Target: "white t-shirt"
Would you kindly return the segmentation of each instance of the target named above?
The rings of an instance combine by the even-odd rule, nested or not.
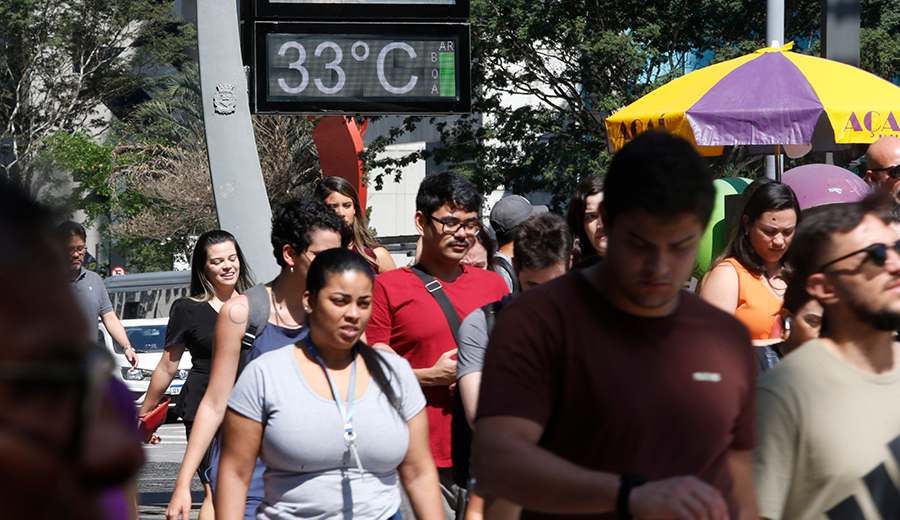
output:
[[[260,457],[266,468],[264,476],[265,497],[257,513],[257,519],[322,519],[351,516],[355,520],[381,520],[396,514],[400,504],[397,467],[406,455],[409,442],[408,421],[425,408],[424,395],[408,362],[395,354],[379,352],[390,370],[384,370],[402,406],[402,418],[393,407],[371,377],[364,395],[355,401],[353,427],[357,435],[356,443],[364,472],[360,474],[344,438],[343,424],[335,403],[316,394],[305,380],[294,356],[295,347],[290,346],[264,354],[247,366],[234,387],[228,405],[232,410],[265,425]]]
[[[754,476],[761,517],[776,520],[882,520],[900,518],[900,493],[897,486],[900,479],[900,369],[878,375],[858,370],[841,361],[825,348],[818,339],[805,344],[760,378],[758,392],[758,413],[759,445],[753,454]]]

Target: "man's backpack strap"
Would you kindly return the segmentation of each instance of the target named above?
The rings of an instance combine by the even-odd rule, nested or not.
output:
[[[520,291],[520,286],[512,264],[512,263],[503,256],[497,255],[493,257],[493,266],[503,269],[509,276],[512,282],[512,293],[516,294]]]
[[[505,296],[500,300],[488,304],[482,307],[481,309],[485,316],[486,327],[487,335],[490,335],[494,326],[496,318],[496,314],[506,306],[511,301],[513,296],[511,294]]]
[[[444,291],[440,282],[428,273],[418,264],[410,268],[413,273],[417,275],[424,284],[426,288],[435,299],[440,306],[450,327],[455,342],[458,347],[459,341],[458,332],[461,325],[461,321],[458,314],[449,298]]]

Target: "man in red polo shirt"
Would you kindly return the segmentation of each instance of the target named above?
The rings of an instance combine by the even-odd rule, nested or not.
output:
[[[368,343],[386,345],[409,361],[417,376],[426,396],[432,454],[439,471],[447,516],[452,519],[463,507],[460,490],[453,484],[451,450],[452,395],[449,387],[456,379],[456,343],[445,313],[419,277],[409,268],[402,268],[377,276],[375,285],[373,314],[366,331]],[[425,177],[420,185],[416,199],[415,224],[422,238],[421,259],[417,266],[438,281],[461,320],[475,309],[501,298],[509,292],[502,278],[495,273],[462,265],[460,261],[474,242],[481,225],[477,218],[477,211],[482,203],[482,197],[468,180],[454,172],[447,171]]]

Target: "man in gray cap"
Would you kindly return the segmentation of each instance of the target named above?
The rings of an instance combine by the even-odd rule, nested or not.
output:
[[[503,277],[510,291],[514,294],[519,292],[519,284],[513,268],[512,260],[514,253],[514,232],[519,225],[533,216],[548,212],[548,208],[543,205],[534,206],[524,197],[517,195],[511,195],[500,200],[493,207],[490,214],[490,224],[496,234],[498,250],[493,259],[493,265],[492,269]]]

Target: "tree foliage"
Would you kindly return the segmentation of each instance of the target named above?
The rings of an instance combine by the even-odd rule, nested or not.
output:
[[[563,206],[575,184],[586,175],[604,173],[610,160],[604,123],[606,116],[697,66],[732,58],[765,46],[765,3],[753,0],[651,0],[627,3],[599,0],[472,0],[473,113],[451,124],[441,118],[408,118],[394,133],[376,141],[363,156],[369,168],[380,173],[374,180],[376,187],[411,162],[430,157],[469,176],[484,193],[503,185],[519,194],[540,190],[553,193],[556,205]],[[885,77],[896,77],[900,68],[900,13],[896,0],[863,0],[862,67]],[[794,41],[799,52],[817,53],[821,10],[820,1],[786,0],[785,40]],[[441,132],[444,147],[431,151],[421,151],[399,159],[381,158],[377,155],[403,132],[420,124],[434,124]],[[715,159],[713,167],[720,172],[735,172],[759,162],[741,147]]]
[[[118,249],[130,257],[129,270],[134,272],[170,270],[176,256],[188,257],[194,239],[217,224],[203,125],[199,68],[189,62],[179,71],[165,77],[156,97],[137,106],[125,123],[116,125],[105,142],[99,143],[83,132],[70,133],[56,132],[47,140],[41,162],[72,173],[81,181],[67,204],[72,209],[84,209],[91,223],[99,224],[103,235],[112,239]],[[311,133],[311,123],[299,116],[253,116],[253,122],[263,177],[272,206],[308,191],[312,183],[322,175]]]
[[[186,57],[184,50],[195,40],[195,32],[191,26],[173,17],[173,3],[169,1],[147,0],[4,0],[0,5],[0,137],[3,145],[0,173],[33,194],[38,194],[49,178],[36,168],[34,161],[51,134],[56,131],[73,132],[83,128],[97,134],[110,121],[102,112],[102,105],[113,107],[124,98],[152,85],[154,76],[161,66],[183,63]]]

